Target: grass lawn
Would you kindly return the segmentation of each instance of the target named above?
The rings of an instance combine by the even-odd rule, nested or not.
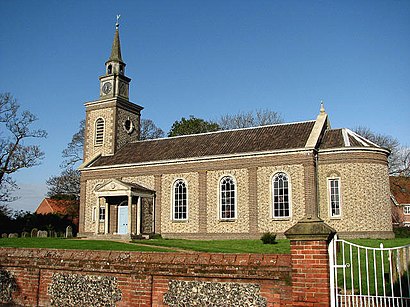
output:
[[[159,252],[164,251],[169,252],[186,250],[187,251],[224,253],[251,253],[290,254],[290,248],[289,240],[277,240],[278,244],[264,244],[259,240],[206,240],[208,241],[196,240],[168,239],[158,239],[135,241],[132,243],[124,243],[111,241],[97,240],[85,240],[57,238],[0,238],[0,247],[43,248],[70,249],[99,250],[147,251],[152,251]],[[352,242],[359,245],[375,247],[379,247],[381,242],[386,247],[401,246],[410,244],[410,238],[400,238],[389,240],[363,239],[349,240]]]
[[[83,240],[75,239],[53,238],[0,238],[0,247],[33,248],[65,249],[97,250],[131,251],[154,252],[173,251],[148,246],[144,246],[133,244],[110,241],[96,240]]]
[[[132,243],[126,243],[98,240],[85,240],[57,238],[0,238],[0,247],[33,248],[77,249],[90,250],[111,250],[161,252],[188,251],[230,253],[271,253],[290,254],[290,246],[288,240],[278,240],[278,244],[264,244],[259,240],[215,240],[211,241],[189,240],[159,239],[136,241]]]
[[[166,239],[153,239],[151,240],[143,241],[140,243],[155,246],[171,247],[186,250],[201,252],[231,253],[254,253],[261,254],[265,253],[274,254],[290,254],[290,245],[289,240],[277,240],[278,244],[263,244],[261,240],[205,240],[207,241],[199,240]],[[134,242],[138,243],[141,241],[136,241]]]
[[[370,247],[380,247],[380,243],[383,243],[384,247],[387,248],[403,246],[408,245],[410,244],[410,237],[406,238],[402,238],[388,239],[354,239],[348,240],[348,241],[358,245]]]

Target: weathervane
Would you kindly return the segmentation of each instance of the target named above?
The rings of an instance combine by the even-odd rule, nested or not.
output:
[[[117,19],[116,24],[116,29],[120,28],[119,27],[119,20],[121,15],[116,15],[116,21]]]

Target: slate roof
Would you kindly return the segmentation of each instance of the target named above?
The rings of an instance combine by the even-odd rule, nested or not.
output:
[[[241,129],[215,132],[200,134],[175,137],[129,143],[125,145],[113,156],[100,156],[91,166],[102,166],[132,164],[161,161],[215,156],[222,155],[243,154],[247,153],[304,148],[314,125],[316,121],[305,121],[307,122],[292,123]]]
[[[340,129],[332,129],[326,130],[320,145],[320,149],[340,148],[347,147],[361,147],[376,148],[380,148],[380,147],[361,136],[348,129],[342,128]]]
[[[391,192],[398,204],[410,204],[410,177],[398,176],[391,176],[390,178],[389,176],[390,184],[390,190]]]

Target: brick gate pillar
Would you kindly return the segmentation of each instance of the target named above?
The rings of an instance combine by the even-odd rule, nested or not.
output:
[[[335,234],[335,230],[319,219],[309,219],[307,218],[300,221],[284,233],[290,241],[291,247],[292,277],[292,290],[293,306],[330,306],[330,274],[328,250],[328,244]]]

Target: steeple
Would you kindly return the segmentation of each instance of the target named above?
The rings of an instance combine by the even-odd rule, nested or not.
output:
[[[109,75],[113,74],[118,75],[124,75],[125,73],[125,68],[126,64],[124,63],[122,59],[120,43],[119,30],[119,21],[120,15],[117,15],[116,29],[115,31],[114,38],[112,46],[111,54],[109,58],[105,64],[106,66],[106,74]]]
[[[122,59],[120,46],[118,14],[117,19],[115,33],[110,57],[105,64],[105,73],[99,77],[100,83],[100,92],[99,99],[86,103],[86,139],[84,143],[84,161],[91,161],[97,155],[111,155],[127,143],[139,141],[140,131],[140,112],[143,108],[129,100],[129,88],[131,79],[125,75],[125,64]]]
[[[110,57],[108,61],[112,61],[119,62],[123,63],[123,62],[121,54],[120,40],[119,35],[119,22],[118,22],[120,15],[117,15],[116,29],[112,46],[112,49]]]

